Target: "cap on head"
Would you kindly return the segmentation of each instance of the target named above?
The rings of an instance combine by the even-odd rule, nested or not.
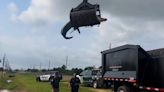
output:
[[[54,77],[57,77],[56,73],[54,73]]]

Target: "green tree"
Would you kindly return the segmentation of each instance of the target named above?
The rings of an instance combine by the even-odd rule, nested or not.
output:
[[[77,75],[81,73],[83,70],[81,69],[76,68],[72,68],[72,72],[77,74]]]
[[[57,68],[53,68],[53,71],[57,71],[58,69]]]
[[[46,72],[47,70],[46,69],[42,69],[42,72]]]
[[[102,66],[100,66],[99,69],[102,69]]]
[[[63,70],[66,70],[66,66],[64,64],[62,67]]]
[[[16,69],[13,71],[17,72],[20,70]]]
[[[83,70],[87,70],[94,69],[94,67],[89,67],[91,66],[87,67]]]
[[[73,68],[70,70],[66,70],[66,66],[65,65],[61,65],[63,66],[57,68],[53,68],[53,71],[58,71],[62,73],[64,75],[73,75],[73,73],[79,74],[84,70],[80,68],[79,69],[77,68]]]
[[[3,68],[1,66],[0,71],[3,71]]]
[[[38,70],[36,69],[32,69],[31,72],[38,72]]]
[[[27,69],[28,72],[32,70],[31,69]]]

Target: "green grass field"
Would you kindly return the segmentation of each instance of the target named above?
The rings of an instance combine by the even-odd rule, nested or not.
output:
[[[13,90],[15,89],[20,90],[26,90],[32,92],[51,92],[51,89],[50,82],[37,82],[36,79],[37,74],[36,76],[36,74],[22,73],[14,73],[15,77],[11,78],[8,77],[9,74],[5,74],[4,78],[2,79],[0,79],[0,89],[4,89]],[[80,86],[79,92],[113,92],[108,89],[94,89],[91,87]],[[63,79],[62,81],[61,79],[60,86],[60,91],[58,92],[70,92],[72,91],[68,90],[68,81],[70,80]],[[7,83],[7,80],[10,79],[14,82],[10,83]]]

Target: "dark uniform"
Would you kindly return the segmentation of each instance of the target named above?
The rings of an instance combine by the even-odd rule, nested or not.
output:
[[[73,77],[70,81],[72,89],[71,88],[71,92],[78,92],[79,86],[80,85],[75,85],[75,83],[80,83],[80,82],[79,78],[75,77],[76,78]]]
[[[53,81],[51,81],[51,84],[55,90],[53,91],[57,92],[55,91],[59,92],[56,90],[59,90],[59,85],[60,79],[58,78],[53,78]]]

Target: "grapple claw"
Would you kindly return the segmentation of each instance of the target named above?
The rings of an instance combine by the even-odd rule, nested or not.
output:
[[[70,32],[70,34],[73,33],[74,30]]]
[[[61,32],[62,36],[66,39],[70,39],[74,37],[66,37],[67,32],[72,28],[72,26],[71,22],[69,22],[62,28]]]
[[[108,19],[102,18],[101,19],[101,15],[100,11],[99,6],[98,4],[93,5],[89,3],[88,4],[88,0],[83,0],[83,2],[75,8],[71,9],[70,14],[70,22],[67,23],[62,30],[61,34],[62,34],[65,39],[70,39],[73,37],[66,37],[66,34],[69,30],[70,29],[73,27],[75,31],[76,30],[76,28],[79,33],[80,34],[79,26],[80,27],[89,26],[100,25],[100,23],[107,20]]]
[[[80,35],[80,32],[79,27],[77,30],[79,33]]]

